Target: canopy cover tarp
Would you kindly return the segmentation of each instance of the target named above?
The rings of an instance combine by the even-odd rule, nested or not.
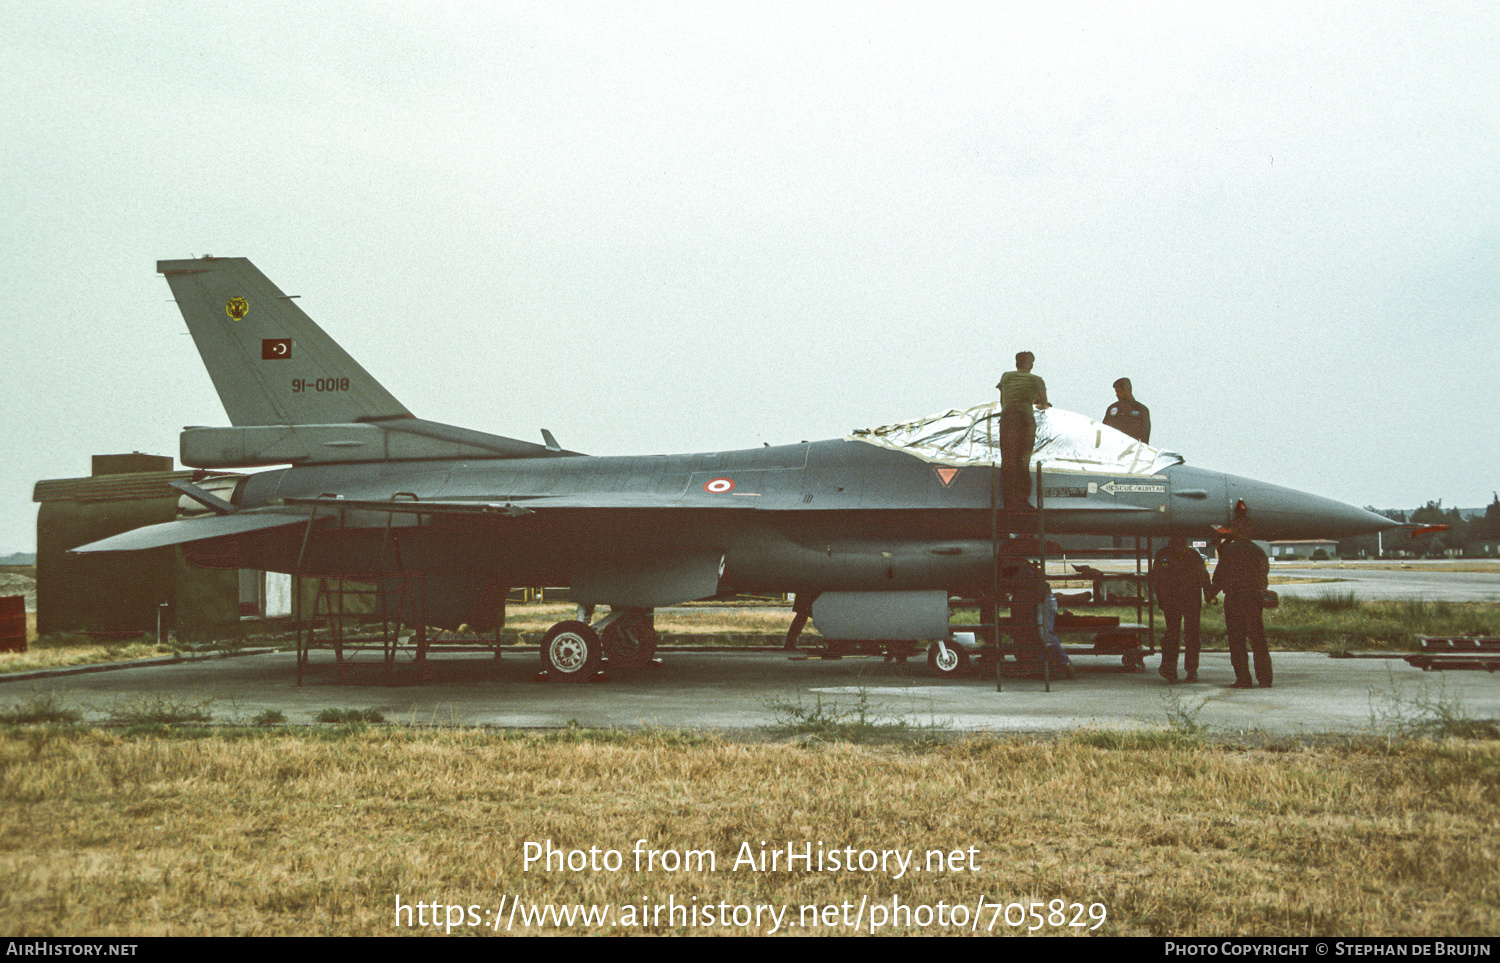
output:
[[[1151,475],[1185,460],[1179,454],[1154,448],[1084,415],[1055,408],[1035,412],[1036,437],[1030,465],[1041,464],[1045,470],[1073,470],[1116,474]],[[957,465],[998,464],[1001,459],[999,401],[962,410],[954,410],[905,423],[870,429],[856,429],[847,439],[904,452],[929,462]]]

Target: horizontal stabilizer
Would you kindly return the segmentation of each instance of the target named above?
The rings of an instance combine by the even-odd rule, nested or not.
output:
[[[309,514],[306,510],[276,507],[249,510],[228,514],[176,520],[143,527],[71,549],[75,553],[138,551],[280,527],[307,523]]]

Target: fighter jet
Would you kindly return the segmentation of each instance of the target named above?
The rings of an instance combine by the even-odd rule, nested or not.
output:
[[[1342,538],[1397,526],[1386,518],[1333,500],[1187,465],[1181,455],[1148,446],[1082,415],[1051,409],[1040,413],[1031,473],[1040,479],[1042,517],[996,510],[1000,456],[998,402],[819,442],[677,456],[592,457],[561,448],[545,429],[541,445],[423,420],[406,409],[246,258],[211,258],[159,262],[226,410],[231,427],[186,427],[180,438],[182,464],[206,470],[287,465],[240,477],[226,500],[199,483],[176,483],[208,513],[123,533],[75,551],[129,551],[179,544],[194,563],[380,582],[417,575],[422,583],[421,625],[495,627],[510,586],[568,586],[582,611],[610,610],[594,621],[559,621],[542,640],[543,662],[558,679],[588,679],[607,652],[613,664],[638,664],[654,652],[653,609],[734,592],[787,592],[816,600],[809,613],[824,634],[834,638],[917,639],[946,636],[949,595],[980,597],[994,584],[997,539],[1045,525],[1046,533],[1205,537],[1248,510],[1262,539]]]

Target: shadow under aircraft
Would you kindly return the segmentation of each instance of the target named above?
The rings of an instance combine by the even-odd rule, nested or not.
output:
[[[700,454],[596,457],[562,449],[544,429],[542,445],[423,420],[414,416],[245,258],[205,258],[159,262],[228,414],[231,427],[189,427],[181,434],[181,462],[204,472],[176,485],[204,511],[199,515],[138,529],[75,549],[82,552],[141,550],[176,544],[197,564],[382,582],[404,572],[420,572],[425,586],[420,625],[496,627],[511,586],[567,586],[580,606],[608,608],[597,621],[560,621],[543,638],[542,658],[555,678],[590,678],[604,653],[616,664],[639,664],[654,651],[653,609],[729,593],[796,593],[826,636],[845,638],[932,638],[947,632],[949,595],[980,597],[994,584],[996,534],[1036,532],[1036,516],[996,511],[999,440],[998,402],[819,442]],[[1258,538],[1341,538],[1397,527],[1384,517],[1331,499],[1187,465],[1180,455],[1145,445],[1081,415],[1050,409],[1038,413],[1032,476],[1040,479],[1046,533],[1209,538],[1242,506],[1254,518]],[[215,469],[289,466],[235,477],[231,490],[213,482]]]

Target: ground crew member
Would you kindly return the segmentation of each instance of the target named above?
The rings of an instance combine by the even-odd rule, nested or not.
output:
[[[1058,612],[1057,600],[1049,585],[1044,582],[1045,597],[1042,604],[1038,608],[1039,633],[1049,662],[1057,668],[1064,678],[1075,679],[1075,671],[1056,633],[1056,623]]]
[[[1249,515],[1239,515],[1233,521],[1233,538],[1219,548],[1217,565],[1212,580],[1213,591],[1224,593],[1224,613],[1232,666],[1236,677],[1232,687],[1244,689],[1253,687],[1246,651],[1247,637],[1254,657],[1255,676],[1261,687],[1272,687],[1272,664],[1264,634],[1263,609],[1268,582],[1269,562],[1264,552],[1252,542],[1253,527]]]
[[[1150,573],[1150,583],[1156,599],[1164,614],[1166,623],[1159,674],[1170,683],[1178,682],[1177,665],[1179,641],[1183,641],[1183,664],[1186,682],[1196,682],[1200,651],[1200,627],[1202,603],[1214,600],[1215,593],[1202,556],[1188,544],[1184,536],[1174,535],[1154,559]]]
[[[789,628],[784,644],[784,650],[795,650],[802,631],[810,617],[812,605],[821,593],[817,592],[799,592],[794,595],[793,604],[794,618]]]
[[[1004,374],[997,386],[1001,394],[1001,483],[1005,509],[1013,510],[1035,510],[1029,501],[1031,489],[1030,458],[1034,448],[1036,427],[1033,409],[1050,408],[1043,379],[1031,373],[1035,357],[1030,351],[1016,354],[1016,370]]]
[[[1144,443],[1149,443],[1151,429],[1149,409],[1133,397],[1131,381],[1127,378],[1120,378],[1113,384],[1118,400],[1108,408],[1103,419],[1103,424],[1116,429]]]

